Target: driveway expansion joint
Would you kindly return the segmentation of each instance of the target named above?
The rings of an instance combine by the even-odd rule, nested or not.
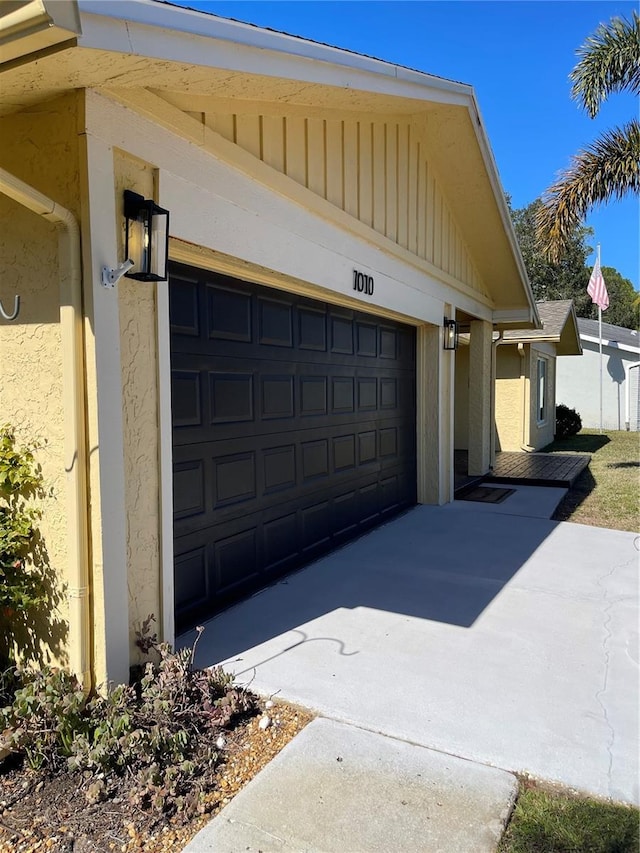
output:
[[[595,695],[596,700],[601,708],[604,720],[609,732],[606,746],[609,760],[607,775],[610,796],[612,796],[611,786],[614,756],[613,751],[615,740],[615,729],[610,721],[606,705],[603,698],[607,691],[610,666],[610,642],[613,636],[610,627],[612,616],[611,611],[615,604],[622,600],[619,596],[609,599],[606,582],[618,570],[623,569],[635,563],[637,558],[632,558],[625,562],[615,565],[607,572],[596,579],[596,583],[603,591],[602,601],[607,604],[602,611],[604,619],[603,624],[604,636],[602,644],[604,655],[604,671],[602,685]]]

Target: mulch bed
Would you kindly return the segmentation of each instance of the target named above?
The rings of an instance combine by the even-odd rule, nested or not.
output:
[[[260,715],[242,723],[225,735],[224,759],[218,766],[213,782],[206,794],[204,814],[181,812],[169,818],[155,812],[132,805],[129,801],[127,776],[122,778],[114,795],[104,802],[88,804],[84,793],[90,781],[80,773],[62,773],[52,777],[33,771],[10,758],[0,765],[0,852],[23,853],[51,850],[57,853],[132,853],[138,851],[157,853],[182,850],[189,840],[313,718],[309,711],[281,702],[276,702],[268,712],[273,723],[266,729],[259,728]]]

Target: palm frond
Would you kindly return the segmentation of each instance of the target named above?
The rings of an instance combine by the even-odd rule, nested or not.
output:
[[[580,103],[593,119],[598,112],[601,105],[611,93],[627,89],[636,94],[640,93],[640,17],[634,9],[631,21],[621,17],[616,17],[606,24],[601,24],[577,51],[579,61],[569,76],[573,84],[570,96]]]
[[[628,193],[640,194],[640,122],[633,120],[626,125],[604,133],[586,148],[573,157],[568,168],[560,173],[556,181],[542,198],[542,203],[536,215],[536,230],[540,249],[553,263],[558,261],[574,228],[579,224],[594,205],[622,197]]]

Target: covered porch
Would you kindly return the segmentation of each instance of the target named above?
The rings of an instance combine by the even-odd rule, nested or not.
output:
[[[472,486],[481,482],[506,483],[518,483],[526,485],[556,486],[570,488],[592,459],[589,454],[572,454],[512,452],[501,451],[496,453],[495,464],[488,474],[481,476],[468,475],[468,450],[454,450],[454,489],[456,496]]]

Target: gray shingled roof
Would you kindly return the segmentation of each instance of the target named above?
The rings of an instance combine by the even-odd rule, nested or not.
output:
[[[521,330],[512,330],[504,332],[504,340],[515,341],[543,340],[548,341],[559,340],[566,324],[572,312],[572,300],[557,300],[537,303],[538,312],[543,325],[543,329]]]
[[[626,346],[632,347],[640,351],[640,336],[637,331],[614,325],[602,322],[602,330],[603,342],[614,342]],[[586,335],[598,339],[599,337],[599,325],[597,320],[578,318],[578,327],[580,335]]]
[[[503,340],[508,342],[521,343],[541,341],[556,343],[556,355],[582,355],[582,349],[572,300],[556,300],[536,303],[540,319],[543,325],[542,329],[524,330],[509,330],[504,333]]]

